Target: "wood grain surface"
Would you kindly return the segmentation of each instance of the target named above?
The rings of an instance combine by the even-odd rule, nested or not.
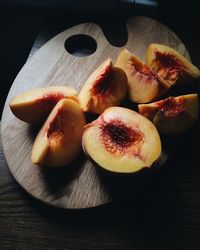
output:
[[[106,39],[101,29],[97,24],[90,23],[75,26],[61,33],[52,39],[46,44],[31,58],[27,62],[19,73],[14,82],[9,93],[3,112],[1,132],[4,154],[10,170],[17,181],[25,190],[36,198],[49,204],[62,208],[87,208],[101,205],[121,198],[113,187],[117,187],[118,183],[128,189],[133,189],[132,180],[124,180],[119,182],[101,174],[82,154],[73,164],[62,169],[43,169],[31,164],[30,155],[32,144],[36,134],[37,130],[22,122],[15,118],[9,109],[8,105],[12,97],[24,91],[39,87],[57,85],[67,85],[79,90],[91,72],[102,62],[110,56],[114,61],[121,48],[112,46]],[[153,42],[162,43],[170,46],[176,49],[189,58],[188,52],[179,38],[170,30],[160,23],[151,19],[142,17],[134,17],[127,22],[128,37],[127,44],[124,46],[142,59],[145,59],[145,52],[148,45]],[[64,45],[67,38],[76,34],[85,34],[94,38],[97,43],[97,50],[92,55],[84,57],[76,57],[70,54],[65,50]],[[111,188],[110,181],[115,184]],[[129,197],[130,192],[128,192],[127,197]]]

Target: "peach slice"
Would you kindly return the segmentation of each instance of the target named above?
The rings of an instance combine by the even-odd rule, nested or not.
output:
[[[42,166],[47,166],[51,167],[60,166],[64,166],[68,164],[74,160],[81,151],[81,144],[83,129],[84,131],[85,119],[84,114],[81,109],[79,104],[73,100],[69,99],[63,99],[59,101],[51,112],[43,126],[39,132],[33,145],[31,158],[33,163]]]
[[[14,115],[18,118],[23,121],[31,124],[40,122],[44,120],[59,100],[63,98],[69,98],[74,100],[78,102],[78,100],[76,96],[76,92],[73,88],[64,86],[53,86],[51,87],[47,87],[35,89],[25,92],[16,96],[11,100],[10,104],[10,108]]]
[[[125,73],[120,69],[113,66],[111,59],[108,59],[98,67],[89,77],[86,82],[83,86],[80,92],[78,97],[83,111],[93,113],[100,114],[109,107],[114,106],[118,106],[125,97],[127,93],[127,79]]]
[[[155,125],[159,131],[164,134],[171,135],[179,134],[183,133],[192,127],[198,118],[199,108],[199,100],[197,94],[189,94],[185,95],[176,97],[169,97],[159,101],[147,104],[141,104],[138,106],[140,114],[141,114],[150,119]]]
[[[134,55],[130,53],[127,49],[123,49],[118,56],[116,61],[115,66],[122,68],[125,72],[127,76],[128,80],[128,87],[129,97],[133,102],[140,103],[144,103],[149,102],[155,99],[161,95],[168,90],[170,86],[163,80],[159,78],[157,74],[149,67],[145,64],[138,58]]]
[[[183,82],[187,80],[200,77],[200,70],[195,66],[186,58],[176,50],[165,45],[153,43],[154,44],[150,44],[147,50],[147,65],[151,67],[153,70],[157,72],[159,76],[166,80],[170,85],[174,85],[176,81],[181,82]]]
[[[109,171],[119,173],[134,173],[146,167],[150,168],[155,161],[161,156],[161,143],[159,135],[153,123],[138,113],[129,109],[120,107],[112,107],[107,109],[100,115],[98,119],[85,126],[82,141],[83,148],[86,155],[101,167]]]

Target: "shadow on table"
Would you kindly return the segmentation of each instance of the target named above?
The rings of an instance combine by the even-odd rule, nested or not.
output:
[[[139,176],[121,178],[117,176],[103,176],[106,187],[112,195],[113,199],[113,203],[93,208],[85,209],[61,209],[50,206],[32,198],[28,195],[30,204],[38,213],[46,218],[57,222],[67,227],[108,225],[118,224],[130,227],[135,226],[147,231],[152,229],[157,230],[165,225],[168,230],[172,222],[184,223],[185,214],[183,212],[191,209],[191,205],[188,201],[188,194],[190,200],[196,200],[196,195],[200,190],[198,183],[200,175],[200,170],[197,165],[198,159],[198,149],[197,145],[193,150],[188,151],[193,145],[198,143],[198,135],[196,139],[189,134],[181,141],[177,142],[176,146],[177,150],[162,167],[151,173],[139,175]],[[182,144],[181,149],[177,146]],[[143,228],[144,224],[146,228]]]
[[[112,197],[113,202],[102,206],[86,209],[62,209],[53,207],[36,200],[27,194],[30,205],[43,217],[60,224],[64,227],[71,228],[84,227],[111,227],[120,225],[127,229],[130,228],[130,233],[133,232],[133,228],[147,235],[159,234],[160,230],[169,231],[173,230],[172,225],[178,224],[183,227],[187,227],[187,215],[193,211],[194,217],[194,226],[196,222],[195,217],[199,211],[194,210],[200,206],[199,194],[200,190],[199,182],[200,178],[199,157],[200,121],[187,133],[173,137],[167,136],[162,136],[163,147],[169,157],[165,164],[161,167],[155,167],[154,171],[149,171],[133,176],[122,176],[109,175],[99,170],[99,175],[106,189]],[[51,183],[52,174],[47,180]]]

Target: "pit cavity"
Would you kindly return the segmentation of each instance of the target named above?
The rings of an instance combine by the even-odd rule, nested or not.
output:
[[[142,132],[138,129],[134,129],[128,126],[124,123],[118,120],[113,120],[103,125],[102,130],[102,136],[103,142],[107,151],[111,153],[115,153],[117,152],[122,154],[126,152],[129,152],[139,156],[140,148],[143,143],[143,139],[144,137]]]
[[[139,73],[140,75],[147,76],[149,81],[150,80],[151,80],[156,78],[157,76],[156,72],[146,65],[141,64],[138,62],[134,60],[133,60],[131,61],[130,62],[131,66],[132,74]]]
[[[62,125],[63,119],[66,115],[66,112],[61,111],[63,110],[58,110],[56,114],[50,123],[47,129],[47,138],[50,139],[50,138],[53,139],[59,140],[58,139],[62,138],[63,132],[64,134],[63,127],[63,123]]]
[[[91,94],[95,96],[97,95],[102,97],[105,96],[109,95],[113,86],[113,75],[112,66],[111,66],[107,65],[109,66],[104,67],[98,76],[95,80],[93,86],[91,90]]]
[[[52,136],[52,135],[59,132],[60,130],[60,125],[58,119],[55,118],[50,124],[48,129],[47,132],[47,138],[53,137]]]
[[[179,59],[174,55],[170,53],[165,52],[161,52],[157,50],[155,52],[155,62],[158,64],[159,68],[162,68],[175,69],[179,71],[181,71],[185,68],[184,67]]]
[[[160,111],[164,113],[167,116],[171,116],[169,117],[176,116],[184,112],[185,111],[185,107],[184,102],[185,104],[184,97],[182,96],[178,98],[173,97],[169,97],[161,101],[157,102],[157,106],[159,107]]]

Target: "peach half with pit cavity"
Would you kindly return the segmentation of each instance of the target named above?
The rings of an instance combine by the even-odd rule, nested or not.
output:
[[[77,93],[76,90],[70,87],[64,86],[50,86],[52,87],[47,87],[35,89],[33,89],[18,95],[13,98],[10,103],[10,108],[12,112],[16,117],[25,122],[32,124],[37,123],[43,121],[54,107],[58,101],[64,98],[67,98],[72,99],[78,102],[78,98],[76,96]]]
[[[194,65],[185,57],[180,53],[174,49],[165,45],[155,43],[148,45],[146,57],[148,67],[149,66],[161,77],[171,85],[174,85],[177,81],[177,83],[184,82],[191,79],[200,77],[200,70]]]
[[[107,109],[100,115],[98,119],[85,126],[82,141],[83,148],[86,155],[99,166],[106,170],[117,173],[134,173],[139,171],[144,168],[150,168],[153,164],[161,156],[161,143],[159,135],[153,123],[138,113],[129,109],[120,107],[112,107]]]
[[[127,79],[125,74],[122,70],[118,68],[113,66],[111,59],[108,59],[100,65],[89,77],[83,86],[80,92],[78,97],[83,111],[97,114],[101,114],[104,110],[112,106],[118,106],[126,96],[127,92]]]
[[[128,91],[129,99],[134,102],[137,103],[145,103],[154,100],[166,92],[169,88],[169,84],[159,77],[156,72],[149,67],[147,65],[134,55],[130,53],[127,49],[123,49],[118,56],[115,65],[116,66],[122,69],[123,69],[127,76],[128,82]]]
[[[37,136],[33,145],[31,158],[33,163],[42,166],[54,167],[59,166],[64,166],[72,162],[79,154],[81,150],[82,133],[83,133],[85,123],[85,119],[84,114],[79,104],[73,100],[69,99],[63,99],[59,101],[51,112],[43,126],[39,132]]]
[[[142,104],[138,105],[139,112],[153,122],[157,128],[159,132],[168,135],[182,134],[192,127],[198,118],[199,110],[199,100],[197,94],[187,94],[189,95],[184,95],[176,97],[169,97],[159,101],[147,104]]]

